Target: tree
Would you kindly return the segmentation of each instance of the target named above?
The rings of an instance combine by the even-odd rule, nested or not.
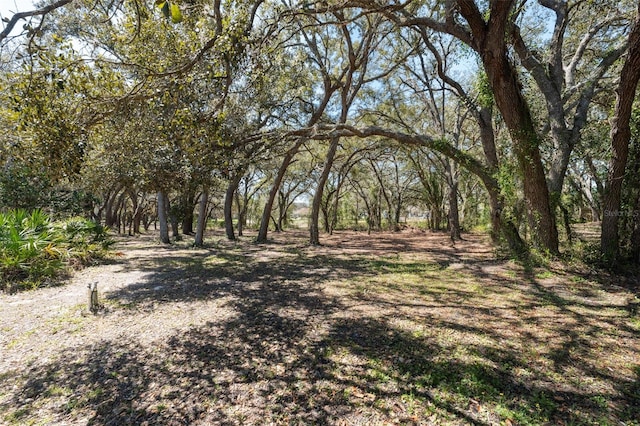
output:
[[[56,184],[88,188],[103,196],[96,214],[121,231],[137,232],[158,191],[174,225],[182,219],[184,232],[192,231],[195,202],[200,199],[200,214],[196,231],[201,245],[209,195],[220,191],[220,177],[226,178],[225,217],[230,237],[234,237],[234,213],[241,233],[249,207],[259,206],[249,197],[258,184],[249,183],[249,174],[258,169],[258,181],[271,187],[265,201],[257,241],[265,241],[271,220],[282,229],[290,205],[310,180],[298,169],[307,149],[318,159],[310,168],[316,177],[311,210],[310,243],[319,244],[321,214],[328,233],[336,226],[345,199],[357,200],[355,219],[364,203],[372,230],[382,225],[385,214],[396,227],[407,201],[403,181],[414,193],[419,177],[435,212],[447,213],[452,238],[459,238],[461,205],[479,179],[488,194],[493,239],[505,239],[514,251],[524,251],[519,217],[525,217],[535,246],[558,253],[557,208],[561,208],[569,237],[571,213],[588,204],[594,218],[599,215],[604,151],[598,142],[596,122],[607,117],[612,100],[611,83],[627,45],[629,0],[613,8],[594,3],[549,0],[499,1],[454,0],[385,5],[365,1],[270,4],[260,0],[194,1],[182,9],[183,22],[168,21],[152,3],[114,1],[95,9],[82,0],[75,0],[74,7],[61,13],[63,5],[28,15],[36,24],[15,56],[22,68],[3,61],[3,116],[19,126],[1,124],[22,154],[2,154],[3,167],[15,159],[25,159],[33,172],[49,168],[57,173],[47,176]],[[626,105],[621,101],[635,81],[629,68],[623,68],[618,97],[614,153],[606,193],[618,210],[634,207],[637,198],[630,179],[622,179],[624,167],[636,167],[624,129]],[[415,162],[389,152],[391,141],[401,143]],[[607,218],[602,231],[611,247],[620,248],[619,236],[609,242],[611,223]],[[367,152],[375,144],[379,157],[363,164],[359,152]],[[533,25],[540,16],[549,20],[550,31],[541,31]],[[476,60],[478,68],[465,77],[458,70]],[[614,227],[636,232],[626,219]],[[357,175],[366,176],[373,182],[356,182]]]
[[[605,260],[615,262],[619,260],[620,253],[619,234],[618,228],[620,215],[625,214],[620,211],[622,186],[628,161],[629,145],[631,134],[630,122],[633,104],[637,87],[640,80],[640,5],[639,3],[636,18],[629,36],[629,51],[621,72],[616,94],[616,102],[614,115],[611,128],[611,137],[612,155],[604,193],[604,214],[602,223],[601,242],[601,252]]]
[[[378,79],[385,74],[386,70],[373,69],[378,75],[369,75],[369,63],[379,58],[374,52],[377,46],[384,40],[386,33],[382,28],[380,16],[371,15],[356,19],[349,19],[349,23],[329,32],[329,37],[339,40],[340,44],[334,48],[339,52],[344,51],[345,55],[336,54],[329,51],[324,52],[325,57],[330,58],[337,56],[337,63],[328,62],[320,68],[323,75],[327,78],[332,80],[332,85],[339,87],[339,116],[335,118],[337,123],[342,124],[346,123],[359,91],[366,85]],[[332,168],[340,141],[339,137],[335,136],[330,138],[323,169],[320,175],[312,201],[310,223],[310,243],[315,246],[320,244],[318,224],[324,190]],[[332,14],[341,22],[347,22],[344,11],[339,11]],[[318,51],[318,42],[310,40],[314,45],[313,49]],[[339,70],[337,77],[331,74],[332,69]]]
[[[534,79],[537,88],[545,100],[547,127],[553,144],[549,162],[548,181],[553,204],[558,204],[571,154],[580,141],[582,131],[587,123],[587,117],[592,100],[603,88],[602,83],[610,70],[626,49],[626,44],[619,34],[628,24],[626,2],[619,2],[613,10],[607,5],[594,3],[587,7],[565,1],[539,0],[539,4],[554,15],[553,34],[545,52],[538,51],[534,40],[526,41],[521,28],[516,22],[512,25],[511,42],[522,64]],[[523,23],[529,27],[538,26],[537,22],[530,25]]]
[[[416,176],[412,173],[408,162],[402,160],[403,152],[393,148],[391,145],[378,150],[375,159],[368,155],[368,162],[379,185],[379,192],[386,204],[386,215],[388,223],[390,229],[396,232],[400,230],[400,224],[401,214],[405,206],[405,201],[409,192],[416,182]]]
[[[19,21],[26,18],[37,17],[41,17],[40,23],[34,27],[30,24],[24,26],[29,36],[33,33],[35,28],[40,28],[44,21],[46,15],[73,2],[75,0],[57,0],[59,1],[52,2],[39,8],[28,11],[20,12],[14,14],[6,20],[6,24],[4,28],[0,33],[0,43],[2,43],[11,33]]]
[[[294,18],[290,30],[293,34],[289,33],[285,36],[294,38],[296,42],[284,48],[293,50],[288,56],[295,60],[287,64],[288,68],[294,70],[307,69],[311,74],[302,75],[293,70],[293,75],[297,75],[298,79],[289,82],[290,88],[299,87],[301,82],[308,83],[306,88],[297,98],[300,115],[297,119],[298,124],[308,128],[317,124],[321,119],[334,93],[339,89],[343,78],[333,78],[326,66],[327,59],[319,48],[321,46],[316,31],[317,21],[312,17],[303,17]],[[292,145],[284,152],[282,161],[276,175],[263,210],[256,242],[266,242],[269,224],[274,203],[283,179],[289,166],[307,138],[303,137],[294,137]],[[344,74],[347,70],[342,70],[340,74]],[[307,117],[305,122],[302,117]]]

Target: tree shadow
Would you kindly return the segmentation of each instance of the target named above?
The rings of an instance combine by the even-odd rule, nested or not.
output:
[[[55,360],[41,360],[28,368],[27,380],[19,384],[10,401],[17,424],[35,416],[44,408],[62,424],[69,419],[95,425],[190,424],[375,424],[394,423],[411,425],[437,423],[488,425],[510,421],[515,424],[591,424],[609,420],[603,402],[611,401],[624,408],[614,413],[617,420],[630,423],[638,419],[640,369],[635,368],[635,380],[625,381],[590,364],[574,365],[589,354],[590,343],[599,339],[604,329],[594,318],[572,308],[580,304],[540,284],[535,276],[517,277],[517,284],[482,269],[481,280],[494,283],[480,299],[471,297],[470,290],[448,283],[446,294],[426,286],[422,294],[434,300],[428,302],[412,300],[415,288],[393,303],[422,310],[417,320],[412,311],[391,310],[385,295],[352,296],[381,309],[374,312],[349,310],[354,299],[325,292],[325,285],[332,280],[347,280],[351,285],[385,271],[403,274],[442,272],[446,265],[346,258],[294,250],[283,255],[207,250],[135,264],[145,274],[142,280],[108,294],[109,300],[129,301],[137,306],[227,298],[228,315],[178,331],[147,344],[133,339],[112,339],[62,352]],[[545,336],[533,333],[535,327],[546,328],[560,343],[542,356],[553,364],[552,372],[560,376],[565,368],[574,367],[611,385],[597,393],[580,392],[552,380],[529,364],[531,357],[509,345],[508,337],[528,345],[543,345]],[[485,308],[476,302],[507,292],[523,292],[522,285],[531,293],[515,307]],[[548,305],[584,328],[576,329],[533,316],[537,308]],[[452,336],[449,341],[400,327],[398,320],[414,321]],[[458,353],[462,342],[453,336],[458,332],[481,337],[476,342],[464,343],[464,353]],[[432,313],[438,309],[456,309],[459,316],[446,321]],[[509,333],[528,320],[533,332],[512,337]],[[10,403],[0,402],[0,412]],[[516,374],[525,369],[530,376]]]
[[[511,421],[532,424],[573,422],[586,423],[597,418],[597,409],[584,396],[570,392],[558,392],[522,382],[511,374],[512,369],[523,366],[516,352],[481,346],[475,348],[484,358],[465,361],[449,357],[448,349],[431,341],[398,330],[382,319],[335,319],[327,326],[324,319],[340,307],[324,300],[306,300],[311,312],[323,315],[323,321],[311,321],[274,314],[273,300],[255,299],[252,303],[244,301],[238,315],[223,323],[209,323],[172,336],[147,348],[132,342],[104,341],[78,354],[75,350],[64,353],[58,360],[35,367],[13,401],[27,415],[41,404],[57,404],[56,413],[62,419],[78,411],[88,416],[87,424],[112,425],[166,424],[334,424],[341,418],[373,424],[394,420],[402,424],[419,424],[431,416],[477,425],[497,424],[511,417]],[[558,399],[573,402],[572,411],[566,411]],[[507,417],[500,417],[495,409],[500,406]],[[638,392],[637,382],[627,392]],[[631,407],[628,416],[638,413]]]

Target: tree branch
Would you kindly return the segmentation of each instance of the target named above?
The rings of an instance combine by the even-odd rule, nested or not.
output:
[[[42,7],[42,8],[24,12],[19,12],[14,14],[9,21],[2,32],[0,32],[0,42],[6,38],[11,32],[19,20],[22,19],[35,16],[44,16],[52,11],[62,7],[74,1],[72,0],[58,0],[58,1],[49,5]]]

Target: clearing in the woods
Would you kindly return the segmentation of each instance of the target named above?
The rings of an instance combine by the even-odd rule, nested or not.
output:
[[[422,424],[530,425],[551,424],[640,424],[640,324],[638,282],[591,270],[583,264],[550,263],[544,267],[528,267],[510,260],[498,260],[484,236],[470,235],[453,246],[447,235],[407,230],[399,233],[372,234],[341,232],[326,238],[322,247],[309,247],[302,232],[274,234],[272,244],[254,245],[251,235],[230,243],[216,233],[207,249],[190,249],[186,242],[163,247],[150,236],[118,240],[119,255],[106,264],[81,270],[64,286],[0,296],[0,425],[103,425],[326,424],[345,425]],[[103,308],[96,316],[86,312],[87,285],[97,281]]]

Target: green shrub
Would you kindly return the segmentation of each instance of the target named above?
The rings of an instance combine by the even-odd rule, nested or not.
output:
[[[70,262],[86,263],[90,260],[102,256],[112,243],[103,227],[83,218],[72,218],[62,222],[52,223],[48,216],[38,210],[30,212],[20,209],[16,209],[0,215],[0,268],[1,288],[5,290],[24,287],[20,283],[40,283],[47,279],[55,277],[67,269]]]

